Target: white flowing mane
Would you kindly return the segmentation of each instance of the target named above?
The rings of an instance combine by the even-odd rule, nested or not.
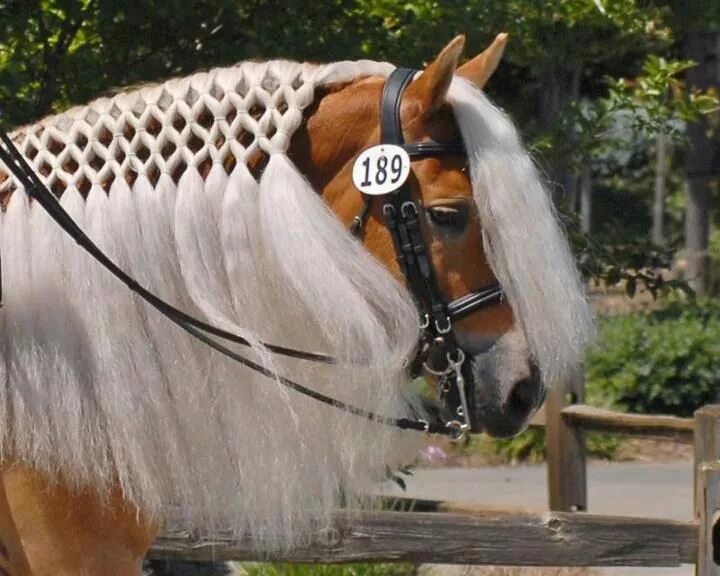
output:
[[[145,286],[183,310],[243,336],[253,343],[251,358],[314,389],[369,410],[397,416],[408,415],[404,366],[418,339],[417,315],[409,294],[346,231],[284,153],[318,87],[372,75],[386,76],[394,67],[370,61],[319,66],[279,61],[242,64],[99,100],[17,131],[14,138],[51,188],[62,191],[61,204],[111,257]],[[326,523],[339,501],[351,506],[420,435],[404,434],[316,403],[207,349],[167,322],[96,264],[22,193],[13,193],[2,216],[1,244],[3,284],[0,444],[4,457],[19,458],[80,485],[106,487],[118,480],[126,496],[145,511],[162,519],[171,504],[195,527],[231,526],[265,546],[299,542]],[[479,92],[455,81],[450,94],[471,156],[473,181],[490,250],[488,256],[526,332],[540,366],[553,380],[578,363],[591,327],[579,280],[547,197],[510,124]],[[260,345],[263,341],[329,353],[342,359],[363,358],[363,368],[344,362],[332,368],[273,356]],[[246,162],[260,149],[269,159],[258,181]],[[20,188],[11,178],[0,184],[0,194]],[[228,175],[224,163],[230,154],[236,162]],[[213,165],[204,180],[199,167]]]
[[[468,82],[458,78],[453,81],[449,95],[467,150],[474,195],[481,219],[486,258],[503,287],[544,379],[550,384],[557,384],[581,364],[585,349],[594,334],[593,322],[580,276],[551,201],[534,164],[522,145],[516,130],[509,118]]]

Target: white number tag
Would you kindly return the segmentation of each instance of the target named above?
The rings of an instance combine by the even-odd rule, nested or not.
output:
[[[408,154],[401,146],[389,144],[381,144],[366,149],[359,155],[353,166],[353,184],[363,193],[369,195],[383,195],[391,193],[401,187],[408,178],[410,171],[410,158]]]

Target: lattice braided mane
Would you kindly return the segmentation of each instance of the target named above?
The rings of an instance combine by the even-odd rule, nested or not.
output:
[[[317,87],[331,83],[346,82],[363,75],[387,75],[393,66],[369,61],[343,62],[327,65],[302,64],[286,61],[244,62],[229,68],[219,68],[94,101],[86,106],[77,107],[15,131],[13,138],[54,192],[60,195],[67,186],[74,186],[85,196],[93,184],[100,184],[107,192],[115,178],[122,177],[132,184],[139,173],[146,174],[154,186],[162,172],[169,173],[176,184],[187,166],[195,166],[204,175],[214,163],[222,163],[229,173],[237,162],[248,165],[256,180],[270,153],[286,152],[292,136],[303,121],[303,113],[314,101]],[[5,197],[17,187],[10,178],[0,182],[0,196]]]
[[[342,62],[322,66],[275,60],[217,69],[99,100],[17,130],[12,136],[78,224],[112,259],[149,289],[190,314],[244,336],[254,345],[248,353],[262,364],[326,394],[373,411],[410,415],[403,389],[405,360],[418,340],[416,311],[410,296],[347,231],[287,156],[291,139],[322,89],[368,76],[387,76],[393,66],[374,62]],[[298,542],[327,521],[339,500],[351,505],[361,500],[368,482],[379,480],[404,451],[394,432],[291,394],[271,380],[217,357],[157,317],[79,249],[46,214],[19,192],[17,182],[6,177],[0,184],[4,205],[0,226],[4,306],[0,326],[0,459],[6,453],[50,475],[61,471],[69,483],[105,490],[118,483],[125,497],[149,515],[162,519],[171,505],[180,507],[193,527],[229,526],[266,546]],[[258,341],[326,351],[340,358],[368,358],[362,369],[342,363],[324,367],[269,356]],[[261,177],[255,170],[268,161]]]

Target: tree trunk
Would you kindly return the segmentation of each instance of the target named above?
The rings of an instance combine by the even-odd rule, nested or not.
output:
[[[579,65],[569,69],[565,64],[556,62],[549,66],[542,74],[540,97],[540,125],[544,133],[550,133],[556,129],[563,114],[571,102],[575,101],[579,98],[581,74],[582,70]],[[548,171],[551,181],[551,189],[555,198],[562,198],[575,209],[577,203],[577,178],[571,164],[566,160],[567,155],[562,152]]]
[[[699,295],[708,295],[710,280],[710,272],[708,252],[709,236],[709,205],[711,178],[717,174],[716,163],[718,156],[717,144],[709,140],[706,133],[707,127],[705,120],[689,125],[687,129],[689,147],[685,161],[687,177],[686,197],[685,242],[687,263],[686,278]],[[702,88],[720,85],[720,34],[716,32],[689,32],[684,45],[684,57],[698,62],[698,66],[690,69],[687,76],[689,88]]]
[[[665,229],[664,225],[665,211],[666,185],[668,162],[668,153],[669,143],[668,138],[664,133],[660,133],[657,138],[656,145],[656,165],[654,191],[653,220],[652,239],[653,243],[659,246],[665,246]]]
[[[704,296],[708,294],[709,288],[709,259],[707,250],[709,242],[709,221],[708,217],[709,201],[709,191],[710,177],[694,176],[689,175],[686,187],[685,234],[686,266],[685,277],[696,292],[698,296]]]
[[[587,160],[583,163],[580,181],[580,207],[582,231],[586,234],[590,235],[592,227],[592,171],[590,162]]]

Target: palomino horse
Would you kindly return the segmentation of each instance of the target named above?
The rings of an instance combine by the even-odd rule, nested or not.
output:
[[[455,38],[421,74],[392,74],[393,66],[371,62],[343,62],[322,66],[287,62],[245,63],[103,99],[15,131],[13,140],[75,223],[117,264],[155,294],[195,318],[238,336],[227,348],[255,362],[255,370],[198,341],[112,277],[48,216],[30,180],[9,177],[11,161],[5,158],[1,244],[3,271],[1,423],[0,574],[139,574],[142,559],[170,509],[182,511],[181,521],[200,530],[228,526],[265,549],[296,545],[327,523],[340,502],[350,507],[424,436],[390,424],[423,429],[424,407],[408,376],[423,365],[444,401],[427,420],[427,429],[464,431],[466,424],[499,436],[519,432],[543,400],[545,388],[576,367],[593,329],[582,286],[546,192],[510,121],[480,91],[500,60],[506,39],[502,34],[485,52],[457,68],[464,38]],[[353,169],[373,167],[376,185],[392,177],[401,187],[376,196],[361,193],[353,182]],[[277,354],[279,346],[331,355],[330,363]],[[370,149],[382,140],[412,154],[383,160]],[[314,392],[314,398],[296,392],[282,375]]]

